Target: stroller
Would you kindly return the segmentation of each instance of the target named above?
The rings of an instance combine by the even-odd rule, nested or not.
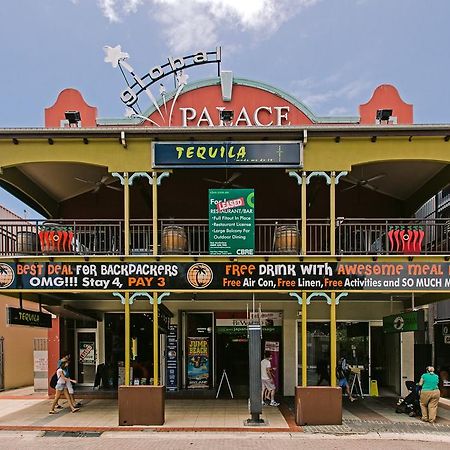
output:
[[[408,380],[404,382],[407,389],[410,393],[403,399],[399,399],[395,412],[400,414],[403,413],[407,414],[411,417],[420,416],[421,414],[420,401],[420,395],[421,387],[413,381]]]

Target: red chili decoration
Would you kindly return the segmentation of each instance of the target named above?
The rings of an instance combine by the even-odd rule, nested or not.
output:
[[[394,251],[394,243],[393,238],[394,230],[392,229],[391,228],[388,232],[388,236],[390,244],[390,248],[389,251]]]
[[[399,234],[400,230],[399,229],[395,229],[394,232],[394,237],[396,245],[395,249],[393,250],[396,252],[398,252],[400,249]]]
[[[412,239],[410,243],[410,247],[411,253],[412,253],[416,254],[420,252],[420,249],[417,248],[417,240],[419,235],[417,229],[414,229],[412,232]]]
[[[403,229],[399,231],[399,236],[400,244],[399,244],[401,248],[400,247],[399,251],[404,252],[405,250],[405,245],[406,241],[404,240],[404,236],[407,230]]]
[[[417,246],[418,252],[421,252],[422,248],[422,242],[424,238],[424,234],[425,234],[423,230],[421,229],[419,229],[419,237],[417,242]]]

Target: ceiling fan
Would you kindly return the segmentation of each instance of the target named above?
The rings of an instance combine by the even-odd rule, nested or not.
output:
[[[236,179],[242,175],[240,172],[234,172],[229,178],[228,176],[228,172],[226,172],[226,178],[224,181],[213,179],[207,178],[203,178],[203,180],[212,183],[220,185],[222,188],[231,187],[241,188],[243,186],[232,183],[236,180]]]
[[[118,191],[122,191],[122,189],[118,187],[111,185],[111,184],[115,182],[107,175],[103,175],[100,180],[95,182],[95,181],[83,179],[81,178],[75,177],[75,181],[76,180],[83,183],[88,184],[93,187],[92,188],[91,193],[96,193],[103,187]]]
[[[385,173],[381,173],[379,174],[368,178],[362,179],[358,179],[348,175],[343,179],[352,185],[341,190],[341,192],[344,192],[358,187],[362,187],[367,188],[375,191],[379,189],[375,186],[371,184],[371,183],[377,180],[385,177],[386,175]]]

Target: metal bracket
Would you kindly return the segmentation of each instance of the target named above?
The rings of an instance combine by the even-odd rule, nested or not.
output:
[[[142,296],[150,298],[152,296],[146,292],[135,292],[130,298],[130,303],[132,303],[136,297]]]
[[[162,299],[167,296],[171,295],[171,293],[169,292],[163,292],[158,296],[157,303],[159,306],[162,302]],[[153,296],[149,296],[149,300],[151,305],[153,305]]]
[[[170,172],[162,172],[157,178],[157,186],[161,185],[161,180],[162,182],[163,178],[168,177],[170,176]]]
[[[322,297],[326,299],[328,304],[331,304],[331,297],[329,296],[324,292],[319,292],[317,293],[312,293],[308,296],[307,301],[307,305],[309,301],[310,303],[311,298],[316,297]]]
[[[133,183],[135,178],[138,178],[143,177],[148,179],[150,186],[152,183],[152,179],[148,173],[146,172],[137,172],[135,173],[129,177],[129,185],[131,186]]]
[[[125,296],[124,296],[118,292],[113,292],[112,295],[118,297],[121,301],[121,302],[124,306],[126,302],[125,300]],[[133,305],[134,295],[129,298],[129,302],[130,306],[132,303]]]
[[[302,299],[303,301],[302,296],[294,292],[290,292],[289,295],[296,298],[298,302],[299,305],[301,305],[303,304]],[[309,305],[310,303],[310,297],[307,297],[306,301],[306,305]]]
[[[335,304],[338,305],[340,303],[340,299],[349,295],[348,294],[347,292],[343,292],[341,293],[337,296],[336,296],[335,300]]]
[[[340,172],[337,176],[336,174],[335,181],[336,186],[339,182],[339,179],[344,176],[348,175],[348,172],[347,171],[344,171]]]
[[[328,185],[331,185],[331,177],[325,172],[311,172],[308,176],[306,180],[306,184],[309,184],[311,178],[316,176],[325,178]]]
[[[125,179],[121,174],[117,172],[113,172],[111,175],[114,177],[120,178],[119,179],[120,181],[123,186],[125,185]]]

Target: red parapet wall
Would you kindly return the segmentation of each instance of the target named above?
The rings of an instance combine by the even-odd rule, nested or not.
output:
[[[376,116],[377,110],[386,109],[392,109],[392,117],[397,117],[397,124],[413,124],[413,105],[407,103],[402,100],[397,89],[393,85],[383,84],[376,88],[371,98],[367,103],[360,105],[359,109],[360,113],[360,124],[365,125],[376,124]]]
[[[50,107],[45,109],[45,127],[50,128],[61,128],[61,121],[65,120],[65,111],[76,111],[80,112],[81,120],[81,127],[96,127],[97,108],[87,104],[79,91],[72,88],[68,88],[61,91],[55,103]]]

